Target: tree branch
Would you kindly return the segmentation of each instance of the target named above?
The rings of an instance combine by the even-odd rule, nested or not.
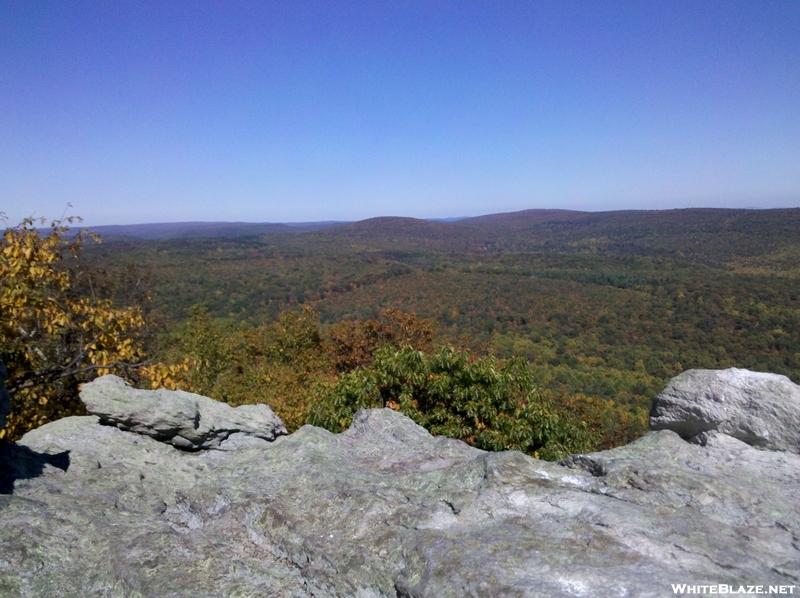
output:
[[[111,364],[103,365],[98,364],[85,366],[77,368],[69,368],[65,366],[51,366],[43,370],[37,371],[25,376],[25,381],[21,381],[7,388],[8,393],[12,396],[16,393],[22,390],[54,382],[67,377],[73,376],[92,371],[103,370],[108,370],[118,368],[122,370],[128,378],[134,378],[130,371],[153,363],[154,359],[152,358],[136,363],[132,363],[117,361]]]

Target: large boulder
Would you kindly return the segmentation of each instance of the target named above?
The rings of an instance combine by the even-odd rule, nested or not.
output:
[[[704,444],[688,443],[672,430],[653,431],[626,447],[549,463],[513,451],[488,453],[451,439],[433,436],[406,417],[391,410],[360,410],[347,433],[335,435],[311,425],[271,441],[237,431],[210,449],[187,451],[149,435],[104,424],[99,416],[65,418],[32,431],[14,448],[27,465],[14,469],[13,493],[0,498],[0,596],[102,596],[171,597],[195,596],[356,597],[659,597],[676,595],[671,584],[781,587],[796,594],[800,573],[800,456],[789,452],[758,449],[720,431],[706,431]]]
[[[689,370],[672,379],[663,392],[654,399],[650,415],[650,428],[654,430],[670,429],[685,439],[703,442],[707,432],[718,431],[756,447],[800,453],[800,387],[781,375],[753,372],[743,369],[730,368],[725,370]]]
[[[147,435],[185,450],[197,450],[217,447],[232,434],[237,433],[255,437],[270,441],[288,432],[283,424],[266,404],[245,405],[234,408],[224,403],[196,394],[180,391],[134,389],[122,379],[113,375],[107,375],[83,386],[80,396],[88,412],[99,416],[101,423],[114,425],[121,429]]]

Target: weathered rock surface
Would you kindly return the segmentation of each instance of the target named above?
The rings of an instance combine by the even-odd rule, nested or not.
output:
[[[725,370],[689,370],[672,379],[664,390],[654,400],[650,416],[650,427],[654,430],[669,429],[678,433],[682,438],[703,442],[705,432],[718,431],[756,447],[800,453],[800,387],[781,375],[751,372],[743,369],[730,368]]]
[[[90,413],[100,416],[101,423],[114,425],[121,429],[147,435],[185,450],[216,448],[232,434],[242,434],[270,441],[288,432],[283,424],[266,404],[245,405],[234,408],[226,404],[206,397],[183,391],[169,391],[163,389],[152,391],[134,389],[118,376],[109,375],[100,378],[85,386],[81,393],[81,399]]]
[[[310,426],[272,441],[235,431],[211,449],[188,452],[150,436],[104,424],[98,416],[66,418],[32,431],[17,445],[7,445],[2,459],[14,493],[0,497],[0,596],[108,596],[443,597],[452,596],[609,597],[672,596],[671,584],[771,584],[796,587],[800,571],[800,456],[792,452],[756,448],[719,430],[706,431],[703,444],[685,442],[674,430],[654,431],[628,446],[600,453],[572,456],[559,464],[543,462],[515,452],[487,453],[450,439],[433,437],[406,417],[389,410],[360,411],[349,430],[337,436]]]

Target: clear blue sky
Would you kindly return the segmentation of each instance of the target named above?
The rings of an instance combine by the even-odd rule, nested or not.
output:
[[[377,216],[454,217],[532,208],[607,209],[653,209],[696,206],[741,207],[800,206],[800,1],[585,1],[581,2],[404,0],[239,2],[3,0],[0,4],[0,208],[13,224],[25,215],[61,216],[68,201],[89,225],[177,221],[293,221],[352,220]]]

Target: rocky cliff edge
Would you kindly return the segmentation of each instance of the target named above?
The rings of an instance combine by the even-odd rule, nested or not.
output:
[[[81,396],[92,416],[66,418],[29,432],[17,445],[3,445],[0,465],[0,596],[97,597],[446,597],[450,596],[647,597],[681,595],[680,586],[707,585],[780,587],[798,594],[800,549],[800,388],[784,377],[732,369],[723,371],[688,371],[674,379],[653,402],[650,432],[629,446],[548,463],[514,452],[487,453],[451,439],[435,437],[394,410],[359,411],[349,431],[338,435],[307,425],[290,436],[267,406],[232,407],[189,393],[135,390],[109,375],[84,386]]]

